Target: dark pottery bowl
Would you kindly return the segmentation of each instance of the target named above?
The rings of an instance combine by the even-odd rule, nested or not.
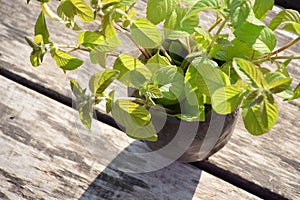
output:
[[[175,117],[167,116],[163,113],[157,112],[152,112],[152,121],[158,132],[158,139],[156,142],[144,141],[151,150],[156,151],[160,154],[171,159],[178,160],[184,162],[191,162],[204,160],[218,151],[226,145],[232,134],[236,124],[239,112],[239,110],[237,110],[232,113],[227,115],[220,115],[213,111],[207,114],[205,122],[189,122],[181,120]],[[163,125],[156,125],[161,124]]]

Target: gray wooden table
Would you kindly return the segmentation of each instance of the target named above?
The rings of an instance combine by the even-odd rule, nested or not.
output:
[[[300,151],[299,147],[300,137],[300,101],[285,103],[280,102],[281,114],[278,123],[272,131],[266,135],[259,137],[252,136],[246,132],[241,121],[227,146],[207,161],[190,164],[175,162],[161,169],[146,173],[136,173],[124,172],[116,168],[117,164],[124,161],[123,154],[127,152],[148,151],[142,142],[132,140],[127,138],[124,133],[115,128],[110,117],[102,114],[93,122],[95,127],[102,127],[97,131],[87,131],[80,125],[76,111],[72,110],[71,93],[69,87],[69,79],[75,78],[83,81],[101,69],[87,62],[83,68],[65,75],[61,70],[57,69],[51,59],[46,58],[47,63],[39,68],[30,67],[28,56],[31,50],[24,42],[25,35],[31,38],[36,17],[36,10],[40,8],[34,3],[30,6],[25,5],[25,0],[4,1],[0,0],[0,121],[0,199],[184,199],[300,199],[300,163],[299,159]],[[70,40],[76,36],[69,34],[58,31],[62,28],[50,22],[49,29],[56,30],[51,39],[57,41]],[[300,67],[298,62],[293,62],[290,68],[296,83],[300,81]],[[284,32],[279,32],[280,44],[284,44],[291,40],[294,36]],[[286,53],[299,52],[299,43]],[[137,5],[137,9],[144,9],[146,4],[142,1]],[[274,15],[280,8],[275,8],[269,15]],[[100,106],[97,113],[103,112],[104,108]],[[210,20],[204,15],[200,21]],[[111,87],[120,87],[117,84]]]

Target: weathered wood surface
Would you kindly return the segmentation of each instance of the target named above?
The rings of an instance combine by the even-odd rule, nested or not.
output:
[[[0,141],[1,145],[0,152],[0,199],[65,199],[150,199],[179,199],[258,199],[258,198],[242,190],[187,164],[176,162],[165,168],[150,173],[124,173],[113,167],[113,163],[123,158],[113,156],[126,151],[131,151],[135,148],[146,148],[142,142],[135,142],[128,140],[124,133],[100,122],[96,122],[103,132],[91,132],[76,126],[76,112],[72,109],[0,76],[0,92],[1,96],[0,107]],[[99,146],[101,153],[97,155],[88,152],[82,138],[89,137],[90,134],[101,134],[99,141],[104,146]],[[111,155],[109,163],[101,157],[106,155]]]
[[[299,148],[300,136],[299,125],[300,127],[300,100],[289,103],[280,103],[280,116],[278,123],[272,131],[266,135],[259,137],[255,137],[246,133],[241,122],[239,122],[238,127],[233,136],[229,144],[220,152],[210,158],[210,162],[244,178],[252,181],[263,187],[267,188],[290,199],[295,199],[300,198],[300,169],[299,158],[300,152]],[[68,80],[71,78],[86,80],[88,76],[101,69],[96,66],[92,66],[88,63],[80,70],[69,73],[65,76],[62,71],[56,68],[53,61],[46,58],[47,64],[37,69],[31,67],[28,60],[30,49],[24,42],[23,36],[27,36],[31,37],[36,15],[34,11],[38,9],[38,5],[27,6],[23,0],[11,1],[4,1],[0,0],[0,17],[1,22],[0,26],[1,30],[0,39],[1,43],[0,52],[0,61],[1,63],[0,68],[8,70],[42,86],[58,92],[63,95],[70,96]],[[54,41],[61,42],[65,39],[70,40],[74,35],[61,33],[56,24],[50,23],[49,29],[57,30],[55,35],[51,35]],[[300,70],[299,62],[293,61],[290,67],[291,71],[291,75],[295,78],[295,83],[300,82]],[[284,32],[280,32],[279,39],[279,45],[285,44],[296,36]],[[300,43],[285,53],[288,55],[294,52],[299,52]],[[203,22],[212,20],[203,15],[201,19]],[[144,3],[140,1],[139,8],[145,8]],[[276,7],[270,16],[279,11]],[[84,73],[78,78],[79,71]],[[87,62],[88,56],[85,59]]]

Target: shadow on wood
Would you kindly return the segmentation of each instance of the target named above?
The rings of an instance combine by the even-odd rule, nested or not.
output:
[[[187,200],[192,199],[197,188],[202,172],[201,170],[194,171],[193,180],[187,179],[188,174],[184,173],[190,170],[185,171],[181,164],[177,163],[176,162],[166,167],[153,172],[141,173],[126,173],[115,168],[123,164],[126,166],[130,160],[128,153],[129,152],[135,151],[136,145],[140,145],[140,142],[133,142],[116,157],[97,177],[89,186],[88,188],[80,198],[80,200],[84,200],[91,199],[95,200],[100,199],[143,199],[169,199],[171,195],[175,199],[185,199]],[[136,159],[135,162],[147,162],[148,161]]]

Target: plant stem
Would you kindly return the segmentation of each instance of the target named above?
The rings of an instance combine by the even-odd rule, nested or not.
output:
[[[82,47],[78,45],[56,45],[56,47],[61,48],[72,48],[71,52],[72,51],[79,50],[89,52],[91,51],[87,48]]]
[[[227,17],[220,26],[215,34],[209,47],[208,48],[208,54],[209,54],[214,45],[214,44],[217,40],[220,34],[227,22],[229,18]]]
[[[191,51],[190,41],[189,37],[187,37],[185,38],[188,52],[190,55]]]
[[[161,46],[161,50],[164,55],[169,61],[171,64],[175,64],[174,63],[172,59],[165,49],[163,48],[165,47]]]
[[[115,11],[120,14],[126,16],[124,17],[129,18],[128,14],[125,12],[119,9],[116,9]]]
[[[272,55],[275,55],[287,49],[298,42],[299,40],[300,42],[300,36],[297,37],[297,38],[293,40],[289,43],[282,47],[277,50],[276,49],[273,53],[272,51]]]
[[[271,56],[275,55],[287,49],[298,42],[299,40],[300,42],[300,36],[299,36],[287,44],[276,50],[271,53],[272,54],[265,55],[259,58],[255,61],[253,62],[258,63],[271,59],[277,58],[279,57],[274,57],[272,58]],[[279,59],[283,59],[285,58],[281,58]]]
[[[253,63],[258,64],[265,61],[270,60],[274,61],[275,60],[290,59],[300,59],[300,56],[275,56],[273,57],[267,57],[262,59],[254,60]]]
[[[208,32],[210,32],[222,21],[222,17],[221,19],[218,15],[217,18],[215,22],[214,21],[214,25],[213,23],[212,25],[208,30]]]

